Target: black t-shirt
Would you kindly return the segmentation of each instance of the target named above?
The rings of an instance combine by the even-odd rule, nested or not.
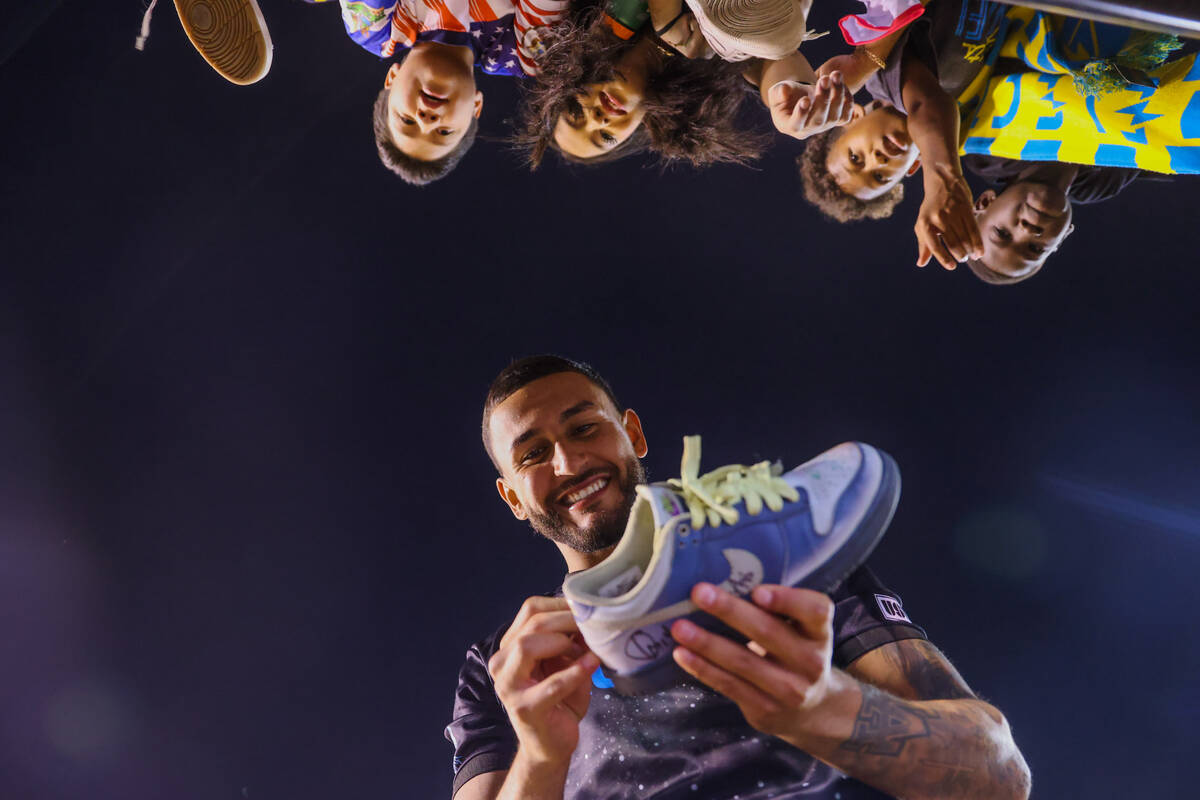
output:
[[[1004,27],[1006,6],[989,0],[933,0],[926,6],[925,13],[902,32],[890,54],[885,68],[871,76],[865,87],[874,98],[891,102],[898,110],[907,113],[902,94],[904,64],[915,58],[925,65],[938,80],[940,87],[952,98],[957,99],[984,67],[986,58]]]
[[[1068,196],[1072,202],[1083,204],[1100,202],[1114,196],[1143,174],[1139,169],[1080,165],[1076,177],[1068,189]],[[962,158],[963,168],[1005,188],[1025,169],[1031,165],[1027,162],[982,154],[968,154]]]
[[[850,800],[887,797],[786,743],[752,729],[733,702],[693,682],[639,697],[623,697],[608,687],[599,669],[594,678],[589,708],[580,728],[580,742],[572,758],[563,800],[619,800],[638,798],[705,800],[815,798]],[[459,677],[451,721],[444,733],[453,746],[453,793],[475,775],[509,768],[517,750],[517,740],[486,667],[508,625],[468,649]],[[926,636],[907,616],[899,597],[882,585],[870,569],[862,567],[830,594],[835,603],[833,665],[843,668],[868,651],[887,643]]]

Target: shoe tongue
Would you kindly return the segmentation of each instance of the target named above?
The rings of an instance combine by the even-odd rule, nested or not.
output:
[[[651,484],[643,488],[642,496],[650,503],[652,509],[655,529],[657,530],[673,518],[688,511],[687,507],[682,498],[679,494],[664,484]]]

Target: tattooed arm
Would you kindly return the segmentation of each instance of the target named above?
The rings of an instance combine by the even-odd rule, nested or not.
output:
[[[913,639],[884,645],[862,656],[846,670],[861,696],[851,734],[840,741],[827,759],[846,772],[872,785],[894,787],[893,793],[903,797],[1024,798],[1029,794],[1030,774],[1002,714],[993,706],[977,698],[947,659],[928,641]]]
[[[752,639],[749,648],[680,620],[671,629],[680,644],[673,656],[691,674],[737,703],[749,723],[758,730],[778,737],[866,783],[905,800],[929,798],[1028,798],[1030,774],[1003,716],[993,706],[977,698],[946,659],[932,645],[918,639],[886,644],[860,657],[846,672],[832,667],[832,605],[828,597],[812,591],[770,586],[756,589],[750,602],[721,591],[708,593],[700,583],[691,597],[699,606]]]

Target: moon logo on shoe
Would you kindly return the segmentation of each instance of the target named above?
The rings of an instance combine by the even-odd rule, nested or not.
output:
[[[764,573],[763,566],[759,558],[749,551],[734,548],[730,548],[722,551],[730,566],[730,575],[718,587],[736,595],[746,595],[763,582]]]

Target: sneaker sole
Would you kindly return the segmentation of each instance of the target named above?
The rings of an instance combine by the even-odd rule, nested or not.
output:
[[[263,16],[255,0],[175,0],[175,5],[186,35],[203,58],[223,77],[236,85],[248,85],[261,80],[269,71],[272,60],[272,45]]]
[[[887,453],[876,449],[882,463],[880,488],[859,525],[859,529],[871,532],[857,536],[846,546],[837,551],[831,559],[799,582],[797,586],[827,593],[837,586],[866,561],[886,532],[898,504],[901,486],[899,469],[894,460]],[[695,678],[678,666],[671,657],[662,662],[632,675],[619,675],[602,666],[604,673],[612,682],[617,692],[626,696],[642,695],[663,690],[685,682],[698,683]],[[706,630],[740,643],[747,642],[747,636],[705,613],[706,620],[699,624]]]

